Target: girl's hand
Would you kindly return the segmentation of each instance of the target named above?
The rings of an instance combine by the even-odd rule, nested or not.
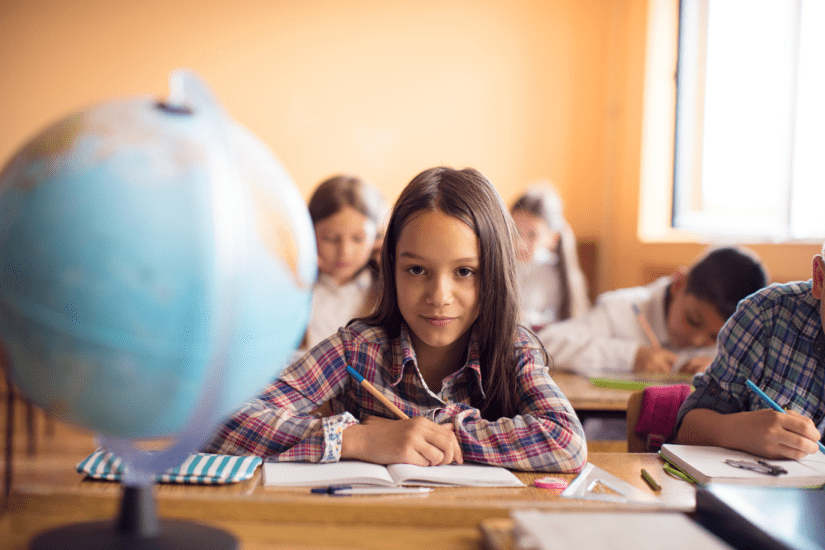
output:
[[[640,347],[637,352],[633,369],[636,372],[671,372],[673,366],[676,361],[677,357],[673,352],[663,349],[656,349],[649,347]]]
[[[350,458],[380,464],[405,463],[423,466],[440,465],[454,463],[463,464],[461,449],[451,426],[436,424],[423,416],[404,420],[393,420],[370,416],[359,424],[355,424],[345,429],[342,435],[342,449],[341,458]]]

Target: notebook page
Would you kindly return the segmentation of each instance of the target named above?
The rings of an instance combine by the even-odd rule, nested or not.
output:
[[[520,487],[525,485],[514,474],[505,468],[493,466],[476,464],[466,464],[460,465],[454,464],[424,467],[407,464],[393,464],[386,467],[399,485],[430,486],[502,487]]]
[[[385,466],[358,461],[339,461],[341,462],[320,464],[312,463],[267,462],[263,463],[263,486],[290,486],[317,487],[333,485],[353,485],[392,486],[396,485]]]
[[[812,469],[823,474],[825,477],[825,453],[819,451],[797,461]]]

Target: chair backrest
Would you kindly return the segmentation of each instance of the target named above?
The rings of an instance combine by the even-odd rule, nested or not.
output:
[[[661,446],[672,434],[679,408],[691,391],[691,386],[686,383],[666,386],[652,386],[632,393],[628,401],[627,410],[627,440],[628,452],[657,452]]]

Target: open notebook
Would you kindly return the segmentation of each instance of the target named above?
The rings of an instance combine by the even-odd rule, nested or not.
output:
[[[780,487],[811,487],[825,484],[825,454],[818,452],[799,460],[787,459],[783,460],[765,459],[745,452],[712,446],[699,446],[664,444],[659,452],[662,457],[685,472],[702,485],[713,483],[738,484]],[[727,464],[726,460],[744,461],[748,463],[754,463],[758,460],[762,460],[767,464],[784,468],[787,473],[775,475],[740,468]]]
[[[449,465],[423,467],[406,464],[394,464],[386,466],[358,461],[346,461],[318,464],[312,463],[266,462],[263,466],[263,485],[268,487],[281,486],[294,486],[313,487],[334,485],[393,486],[454,486],[477,487],[520,487],[525,485],[513,473],[502,467],[475,464]]]

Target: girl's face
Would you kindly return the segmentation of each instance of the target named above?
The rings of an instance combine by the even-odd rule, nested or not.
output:
[[[376,227],[375,223],[358,211],[351,207],[345,207],[338,212],[321,220],[314,225],[318,251],[318,267],[319,271],[332,277],[339,285],[350,281],[363,267],[368,261],[372,252],[376,237]]]
[[[459,341],[465,336],[479,315],[478,294],[480,270],[478,240],[472,229],[463,222],[438,210],[415,213],[401,231],[396,248],[396,287],[399,309],[410,331],[417,354],[422,355],[429,349],[443,351],[448,347],[464,343]]]
[[[517,260],[525,262],[532,260],[537,250],[546,249],[555,250],[559,239],[559,234],[550,229],[544,219],[540,217],[521,210],[517,210],[512,213],[512,217],[514,221],[520,237],[517,253]]]

